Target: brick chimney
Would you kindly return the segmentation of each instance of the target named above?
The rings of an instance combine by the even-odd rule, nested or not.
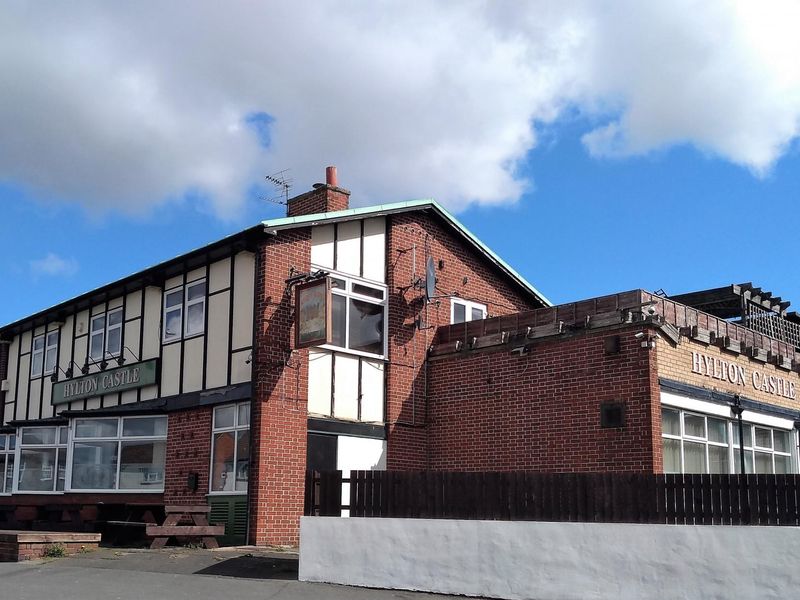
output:
[[[350,191],[339,187],[338,183],[337,170],[335,166],[328,166],[326,170],[326,184],[318,183],[313,185],[313,190],[289,199],[287,207],[287,216],[291,217],[303,215],[344,210],[349,209],[349,201]]]

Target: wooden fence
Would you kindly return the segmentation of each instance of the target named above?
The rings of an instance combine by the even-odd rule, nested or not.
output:
[[[351,471],[348,479],[339,471],[329,472],[308,472],[306,478],[305,514],[311,516],[341,516],[343,510],[348,510],[351,517],[377,517],[602,522],[714,525],[800,525],[800,475],[679,475],[613,473],[609,474],[561,474],[514,472],[437,472]],[[342,501],[343,484],[349,484],[349,503]]]

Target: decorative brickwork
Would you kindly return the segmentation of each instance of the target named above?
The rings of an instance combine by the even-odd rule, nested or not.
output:
[[[164,498],[165,504],[205,504],[209,488],[209,472],[211,448],[211,431],[212,407],[170,413],[168,423],[167,454]],[[194,472],[198,475],[197,490],[191,490],[188,486],[188,477]]]

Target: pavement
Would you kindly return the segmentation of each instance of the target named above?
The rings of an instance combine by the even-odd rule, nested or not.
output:
[[[446,600],[460,597],[391,590],[381,590],[302,582],[297,581],[298,560],[296,554],[246,547],[211,550],[184,548],[167,548],[160,550],[147,550],[104,548],[95,551],[57,559],[45,559],[20,563],[0,563],[0,600],[218,600],[309,600],[313,599],[350,600]]]

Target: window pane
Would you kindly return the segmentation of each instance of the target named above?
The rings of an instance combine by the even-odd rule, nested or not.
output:
[[[6,435],[0,435],[0,450],[5,450],[7,444]]]
[[[164,485],[164,477],[166,446],[166,441],[130,441],[122,442],[119,489],[144,489],[161,490]]]
[[[743,428],[745,444],[744,443],[745,448],[752,447],[752,426],[743,423]],[[732,425],[734,442],[734,446],[739,444],[739,428],[738,423],[734,421]]]
[[[342,279],[337,278],[333,277],[329,277],[330,284],[332,289],[339,289],[344,290],[345,288],[345,281]]]
[[[730,473],[729,460],[729,451],[728,447],[708,445],[709,461],[709,473],[724,474]]]
[[[230,404],[229,406],[219,407],[214,410],[214,427],[215,429],[234,427],[236,414],[236,407]]]
[[[237,432],[237,453],[236,474],[235,491],[247,491],[249,471],[250,435],[249,430]]]
[[[103,357],[103,343],[104,335],[102,331],[100,333],[92,335],[90,345],[90,357],[95,360],[100,361]]]
[[[169,308],[177,306],[182,306],[183,302],[183,292],[180,288],[178,290],[167,293],[165,301],[165,307]]]
[[[40,336],[33,339],[33,351],[42,350],[44,347],[44,336]]]
[[[116,310],[109,313],[108,316],[108,323],[109,327],[116,325],[122,324],[123,310]]]
[[[466,307],[462,304],[454,302],[453,307],[453,323],[462,323],[466,321]]]
[[[684,441],[684,473],[706,473],[706,448],[705,444]]]
[[[189,301],[205,297],[206,286],[206,282],[201,282],[196,284],[190,284],[187,291],[187,300]]]
[[[745,466],[746,474],[753,474],[753,458],[752,451],[745,450]],[[734,450],[734,454],[733,458],[734,462],[734,472],[741,475],[740,460],[739,450]]]
[[[105,315],[101,315],[92,318],[91,323],[91,330],[94,331],[105,328]]]
[[[755,455],[755,465],[757,474],[769,474],[773,473],[772,459],[772,455],[770,453],[756,452]]]
[[[22,491],[53,491],[55,487],[55,480],[57,471],[56,460],[56,448],[41,449],[21,449],[18,489]]]
[[[680,435],[680,415],[678,411],[664,408],[662,411],[662,429],[663,433],[673,435]]]
[[[166,436],[167,428],[167,417],[147,417],[145,418],[129,418],[123,420],[123,436],[132,437],[161,437]]]
[[[66,445],[68,441],[68,427],[58,427],[58,437],[60,445]]]
[[[165,339],[180,337],[182,324],[182,309],[178,308],[167,312],[165,316]]]
[[[771,430],[759,427],[755,427],[755,443],[757,447],[766,448],[772,448]]]
[[[384,307],[364,301],[351,299],[350,303],[349,326],[349,348],[355,350],[377,354],[383,354],[383,317]]]
[[[57,348],[49,348],[46,353],[45,357],[44,370],[45,374],[50,374],[55,370],[57,357]]]
[[[38,376],[42,374],[43,362],[43,353],[39,352],[32,355],[32,361],[31,372],[33,376]]]
[[[791,436],[790,432],[781,430],[773,430],[774,442],[774,450],[782,452],[790,452]]]
[[[211,491],[234,491],[234,450],[235,440],[233,432],[214,434],[214,445],[212,461],[212,472]]]
[[[202,333],[204,329],[205,310],[205,306],[203,302],[194,304],[188,306],[187,311],[186,335],[192,335]]]
[[[45,428],[27,428],[23,429],[21,443],[24,445],[54,445],[56,438],[56,427],[47,427]]]
[[[11,493],[13,484],[13,477],[15,461],[15,456],[12,454],[7,457],[8,461],[6,465],[5,480],[5,489],[7,493]]]
[[[338,295],[332,295],[332,344],[341,347],[345,347],[346,339],[346,298]]]
[[[61,448],[57,450],[57,470],[56,491],[62,491],[65,489],[66,469],[66,448]]]
[[[382,300],[384,298],[384,294],[383,290],[374,288],[369,286],[362,285],[357,283],[353,283],[352,288],[352,292],[358,294],[363,295]]]
[[[118,442],[83,442],[74,444],[73,448],[72,481],[71,485],[72,489],[115,489],[116,475]]]
[[[472,308],[471,311],[471,320],[482,320],[484,317],[484,313],[482,309],[476,308]]]
[[[8,449],[10,450],[14,450],[16,446],[16,435],[11,433],[8,437]]]
[[[775,470],[776,474],[787,474],[791,473],[791,460],[789,456],[774,455],[775,465]]]
[[[685,435],[696,437],[704,438],[706,437],[705,428],[705,417],[684,413],[684,429]]]
[[[725,420],[712,417],[707,417],[708,437],[709,441],[725,443],[727,442],[727,423]]]
[[[241,404],[238,408],[238,427],[249,427],[250,423],[250,408],[249,404]]]
[[[664,473],[681,473],[680,444],[682,443],[678,440],[663,438],[663,455]]]
[[[54,331],[47,334],[47,346],[56,346],[58,342],[58,331]]]
[[[118,435],[118,419],[115,418],[111,419],[75,420],[75,438],[82,438],[115,437]]]
[[[122,328],[116,328],[108,331],[108,335],[106,351],[112,355],[118,355],[121,349],[121,338]]]

